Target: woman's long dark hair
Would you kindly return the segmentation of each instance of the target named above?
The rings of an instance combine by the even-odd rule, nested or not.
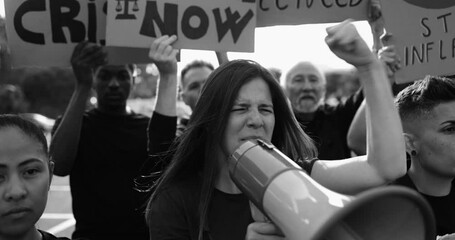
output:
[[[163,188],[176,181],[188,178],[198,178],[203,179],[199,204],[199,239],[202,239],[203,228],[207,221],[207,214],[218,171],[217,150],[222,145],[222,141],[229,116],[235,100],[241,87],[256,77],[262,78],[268,85],[271,93],[275,117],[275,125],[273,133],[272,142],[277,148],[292,159],[296,160],[317,157],[316,149],[311,139],[303,132],[294,116],[287,99],[278,82],[269,71],[255,62],[247,60],[235,60],[224,64],[215,70],[209,77],[202,91],[201,95],[189,121],[188,126],[178,143],[173,146],[174,155],[170,164],[157,183],[156,188],[148,203],[146,214],[148,224],[150,225],[150,210],[154,200]]]

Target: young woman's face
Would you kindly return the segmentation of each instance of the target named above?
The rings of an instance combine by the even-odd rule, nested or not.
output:
[[[33,139],[15,127],[6,127],[0,129],[0,239],[4,236],[12,236],[25,233],[32,230],[42,214],[46,205],[50,179],[50,171],[47,157],[41,145],[37,140]]]
[[[223,149],[226,155],[230,155],[244,142],[250,139],[262,139],[271,142],[275,121],[274,109],[270,90],[266,82],[261,78],[255,78],[240,88],[237,98],[234,103],[228,120],[224,136]]]
[[[417,136],[417,144],[416,148],[419,160],[423,167],[430,171],[445,175],[448,177],[455,177],[455,101],[443,103],[435,107],[430,114],[430,116],[419,121],[419,125],[415,135]]]

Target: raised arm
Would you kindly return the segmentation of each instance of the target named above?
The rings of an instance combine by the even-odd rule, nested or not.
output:
[[[168,150],[171,143],[174,140],[176,132],[177,116],[176,108],[177,100],[177,64],[176,57],[178,50],[173,48],[172,45],[177,39],[175,35],[170,37],[166,35],[159,38],[155,39],[151,45],[149,55],[152,61],[157,66],[160,75],[158,83],[156,100],[153,114],[148,127],[148,139],[149,155],[155,155]]]
[[[405,148],[400,118],[395,108],[389,82],[381,62],[370,50],[355,28],[348,20],[338,25],[328,28],[326,42],[330,48],[337,56],[356,67],[363,85],[365,95],[367,112],[367,155],[338,161],[317,161],[312,172],[312,177],[327,187],[335,191],[353,194],[369,188],[385,184],[403,175],[406,171]]]
[[[176,57],[178,50],[173,48],[172,45],[178,38],[174,35],[170,37],[166,35],[159,38],[155,39],[151,45],[149,55],[153,63],[157,66],[160,75],[157,90],[157,94],[154,111],[166,116],[176,116],[177,92],[177,62]]]
[[[366,105],[365,101],[363,101],[351,123],[351,125],[347,135],[347,141],[348,147],[357,155],[366,155],[366,128],[365,109]],[[373,39],[373,52],[376,53],[384,46],[381,40],[381,36],[385,33],[384,25],[384,21],[380,4],[379,0],[370,0],[368,3],[368,22],[372,33]]]
[[[93,79],[93,71],[100,65],[106,64],[107,60],[107,55],[101,46],[87,42],[81,42],[74,49],[71,59],[72,68],[76,78],[76,82],[75,89],[61,121],[52,137],[50,148],[50,153],[55,164],[54,173],[59,176],[64,176],[70,173],[75,160],[78,148],[83,116],[88,98],[91,90]]]
[[[350,149],[358,155],[365,155],[367,146],[366,127],[366,121],[365,117],[366,105],[364,101],[356,113],[356,114],[350,126],[347,136],[347,143]],[[394,74],[397,70],[401,67],[394,46],[383,46],[378,52],[378,56],[381,61],[386,69],[388,78],[391,85],[395,81]]]
[[[160,73],[157,89],[157,93],[154,110],[148,126],[148,153],[149,157],[146,163],[140,171],[140,175],[145,176],[150,175],[153,182],[159,177],[162,170],[167,164],[170,158],[167,152],[176,135],[177,113],[176,114],[177,94],[177,65],[176,56],[179,51],[171,47],[178,37],[174,36],[170,37],[166,35],[154,40],[150,47],[149,56],[152,61],[157,67]]]
[[[357,111],[351,123],[347,136],[347,142],[348,146],[357,156],[366,154],[367,145],[366,128],[366,103],[364,100],[361,105]]]

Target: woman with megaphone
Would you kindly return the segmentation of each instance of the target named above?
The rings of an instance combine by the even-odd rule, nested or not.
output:
[[[270,222],[257,222],[261,219],[253,219],[248,199],[239,189],[230,177],[228,159],[244,142],[258,139],[265,144],[270,143],[291,159],[295,160],[312,178],[328,189],[345,194],[355,194],[371,188],[386,184],[403,175],[406,171],[406,164],[400,119],[394,105],[389,82],[381,63],[375,56],[350,22],[346,21],[327,29],[326,43],[337,56],[356,67],[362,81],[368,108],[368,155],[334,161],[318,160],[316,150],[311,140],[299,126],[293,114],[283,90],[268,70],[253,61],[243,60],[234,60],[222,65],[209,76],[189,122],[187,129],[174,145],[172,151],[172,161],[157,182],[147,206],[146,216],[152,239],[262,239],[280,239],[283,234]],[[172,41],[167,41],[169,37],[165,36],[153,42],[150,52],[151,59],[163,67],[163,62],[176,63],[170,56],[172,52]]]

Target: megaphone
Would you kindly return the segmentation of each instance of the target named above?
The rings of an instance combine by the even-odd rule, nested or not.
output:
[[[343,195],[323,187],[306,174],[301,167],[282,153],[272,144],[259,140],[244,142],[229,158],[229,170],[231,178],[237,186],[261,212],[265,214],[284,234],[288,240],[361,240],[427,240],[436,238],[433,212],[427,202],[416,192],[404,187],[392,186],[380,187],[365,191],[356,196]]]

